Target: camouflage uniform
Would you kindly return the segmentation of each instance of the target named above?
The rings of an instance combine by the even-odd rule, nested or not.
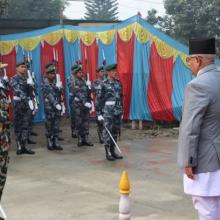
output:
[[[61,105],[60,101],[58,88],[56,86],[56,80],[51,81],[47,78],[44,79],[43,92],[44,100],[45,120],[46,133],[47,141],[47,146],[49,150],[62,150],[62,149],[58,143],[59,127],[60,118],[61,112]],[[60,106],[60,109],[56,109],[58,108],[55,106]]]
[[[92,91],[93,93],[95,98],[98,97],[100,98],[101,97],[102,87],[103,81],[99,79],[98,79],[94,81],[93,80],[92,87]],[[96,115],[97,130],[99,138],[100,143],[101,143],[105,142],[103,140],[103,123],[98,120]],[[99,112],[99,114],[103,115],[103,109],[100,109],[100,107],[97,102],[96,100],[95,103],[95,109],[96,113]]]
[[[30,99],[30,88],[28,84],[27,83],[27,78],[22,76],[18,74],[16,74],[11,80],[10,84],[13,91],[13,97],[14,117],[14,131],[16,136],[17,152],[18,155],[23,153],[30,154],[34,154],[34,151],[31,150],[26,147],[28,137],[29,117],[30,119],[31,110],[28,103]],[[20,65],[24,65],[26,64],[22,64]]]
[[[73,110],[74,106],[73,93],[74,81],[74,77],[71,73],[71,75],[68,80],[67,82],[69,90],[69,105],[70,109],[71,125],[71,133],[73,138],[76,138],[77,137],[76,132],[76,120],[74,116],[74,112]]]
[[[116,80],[110,80],[108,79],[103,81],[101,94],[97,96],[97,100],[96,104],[98,107],[97,112],[97,116],[102,115],[102,111],[103,109],[104,124],[110,132],[116,142],[120,131],[121,122],[121,118],[123,113],[123,94],[122,85],[120,81],[115,79]],[[108,160],[121,159],[122,159],[122,156],[117,155],[115,152],[115,146],[106,129],[103,130],[104,144],[105,142],[106,157]]]
[[[76,120],[76,128],[78,139],[78,146],[82,146],[84,145],[89,146],[93,146],[94,145],[89,142],[88,143],[89,127],[89,122],[90,110],[91,106],[85,106],[89,103],[91,104],[91,92],[87,85],[86,86],[86,81],[80,78],[75,78],[72,85],[73,85],[73,107],[74,116]],[[81,69],[81,67],[77,68],[76,67],[74,74],[77,74]]]
[[[10,100],[8,95],[9,87],[9,83],[2,78],[0,80],[0,202],[1,200],[2,194],[5,184],[6,180],[9,157],[8,153],[10,146],[10,127],[9,114],[9,110]]]

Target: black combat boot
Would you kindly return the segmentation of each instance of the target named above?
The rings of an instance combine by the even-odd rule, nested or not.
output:
[[[22,155],[23,154],[28,154],[32,155],[36,153],[32,150],[26,147],[26,144],[24,140],[23,142],[21,142]]]
[[[106,159],[110,161],[114,161],[115,159],[112,155],[110,151],[110,146],[109,145],[105,145]]]
[[[36,144],[36,142],[32,140],[29,138],[28,137],[27,143],[30,144]]]
[[[72,130],[71,134],[72,136],[72,138],[77,138],[77,135],[75,130]]]
[[[116,159],[123,159],[123,156],[119,155],[115,152],[115,146],[113,145],[111,145],[110,148],[111,155]]]
[[[32,155],[36,153],[32,150],[28,148],[24,147],[22,149],[22,154],[28,154]]]
[[[38,134],[32,131],[30,133],[31,136],[38,136]]]
[[[64,138],[60,137],[58,137],[59,142],[60,141],[64,141]]]
[[[54,150],[52,139],[52,137],[47,137],[47,146],[48,150],[52,150],[50,151]]]
[[[17,139],[16,142],[17,149],[16,153],[17,155],[21,155],[22,153],[22,148],[20,143]]]
[[[89,147],[95,146],[90,142],[88,140],[88,135],[87,135],[83,137],[83,145],[86,146],[91,146]]]
[[[58,140],[58,138],[57,137],[53,137],[53,146],[54,150],[63,150],[63,148],[59,145]]]
[[[78,147],[84,146],[83,145],[83,140],[81,136],[78,136],[78,145],[77,143]]]

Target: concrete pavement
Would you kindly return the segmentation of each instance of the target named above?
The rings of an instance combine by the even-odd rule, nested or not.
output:
[[[63,126],[64,148],[64,152],[49,152],[45,147],[45,139],[42,133],[38,140],[39,144],[33,148],[37,151],[35,156],[16,156],[13,148],[10,152],[11,157],[6,186],[4,191],[2,204],[5,210],[9,220],[114,220],[118,219],[118,215],[119,193],[118,186],[122,171],[124,170],[128,171],[131,184],[131,192],[130,196],[132,211],[132,220],[196,220],[196,214],[192,207],[191,198],[183,194],[181,176],[176,164],[176,146],[177,142],[176,138],[157,138],[153,139],[142,137],[135,135],[137,131],[125,129],[119,144],[125,157],[123,160],[114,162],[106,161],[104,157],[104,149],[102,145],[96,143],[94,147],[84,147],[80,148],[76,147],[76,141],[70,137],[70,130],[64,122]],[[95,127],[91,126],[92,138],[97,142]],[[38,124],[37,129],[38,133],[42,132],[43,126]]]

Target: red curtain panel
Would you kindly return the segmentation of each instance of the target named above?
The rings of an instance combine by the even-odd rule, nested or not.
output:
[[[151,46],[150,63],[150,76],[148,86],[147,98],[148,100],[149,106],[152,116],[154,120],[165,121],[173,121],[174,119],[173,113],[172,110],[172,89],[173,91],[172,82],[172,78],[173,70],[174,66],[173,57],[171,57],[167,59],[163,59],[158,53],[156,47],[154,43],[153,42]]]
[[[95,41],[92,44],[88,46],[83,43],[82,41],[80,42],[81,48],[81,53],[83,69],[84,74],[90,73],[89,74],[90,81],[94,81],[96,78],[96,70],[98,63],[98,46],[95,39]]]
[[[133,70],[133,65],[134,47],[134,32],[130,40],[126,42],[121,39],[118,33],[117,38],[117,69],[119,78],[122,83],[123,87],[123,96],[124,94],[123,103],[124,109],[123,118],[125,119],[129,119],[130,109],[132,90]]]

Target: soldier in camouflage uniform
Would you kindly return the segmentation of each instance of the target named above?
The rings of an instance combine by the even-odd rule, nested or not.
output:
[[[101,95],[102,89],[102,85],[104,77],[104,70],[103,66],[101,66],[97,68],[96,72],[97,78],[92,84],[92,92],[95,98],[98,96],[99,98]],[[104,143],[103,138],[103,124],[102,122],[98,120],[97,115],[96,113],[97,130],[99,139],[99,141],[102,145]],[[100,109],[100,106],[96,105],[98,104],[95,100],[95,111],[102,115],[103,115],[103,109]]]
[[[69,90],[69,105],[70,109],[71,125],[71,132],[72,138],[77,138],[76,129],[76,120],[74,116],[73,105],[74,104],[73,95],[74,77],[75,79],[74,74],[74,69],[78,68],[78,65],[76,64],[72,66],[71,70],[71,74],[67,82]]]
[[[86,86],[86,82],[83,78],[83,75],[81,66],[79,64],[78,67],[73,70],[75,76],[75,80],[73,82],[73,105],[72,107],[74,112],[74,116],[76,120],[76,126],[78,141],[78,146],[93,146],[93,144],[88,141],[89,129],[89,122],[90,110],[92,106],[91,103],[91,93],[87,85]]]
[[[16,137],[17,151],[17,155],[24,154],[34,154],[35,152],[30,149],[26,147],[28,136],[29,118],[31,113],[30,104],[30,85],[28,85],[27,80],[27,68],[25,62],[18,62],[16,66],[16,72],[17,72],[13,78],[12,78],[10,83],[13,91],[13,96],[14,118],[14,129]]]
[[[117,138],[119,134],[121,123],[121,119],[123,112],[123,93],[121,81],[117,80],[117,74],[116,70],[117,66],[116,64],[113,64],[106,67],[107,75],[108,73],[108,78],[103,82],[102,86],[102,90],[101,94],[97,96],[97,101],[96,105],[100,107],[97,110],[97,117],[99,121],[103,121],[104,124],[108,129],[112,135],[115,141],[117,142]],[[105,144],[106,158],[108,160],[113,161],[116,159],[122,159],[123,157],[115,153],[115,146],[106,129],[103,130],[103,135]]]
[[[60,116],[62,108],[60,101],[58,87],[57,89],[56,82],[56,70],[54,65],[52,64],[47,64],[46,67],[46,76],[44,80],[43,91],[44,100],[45,118],[46,135],[47,141],[47,146],[48,150],[63,150],[63,148],[59,145],[58,141],[59,129],[59,124]]]
[[[2,193],[5,185],[7,173],[8,164],[9,160],[9,155],[8,155],[10,144],[10,130],[9,111],[10,99],[8,94],[9,88],[9,83],[7,79],[7,77],[4,73],[4,68],[8,65],[6,64],[0,63],[0,200],[1,202]]]

